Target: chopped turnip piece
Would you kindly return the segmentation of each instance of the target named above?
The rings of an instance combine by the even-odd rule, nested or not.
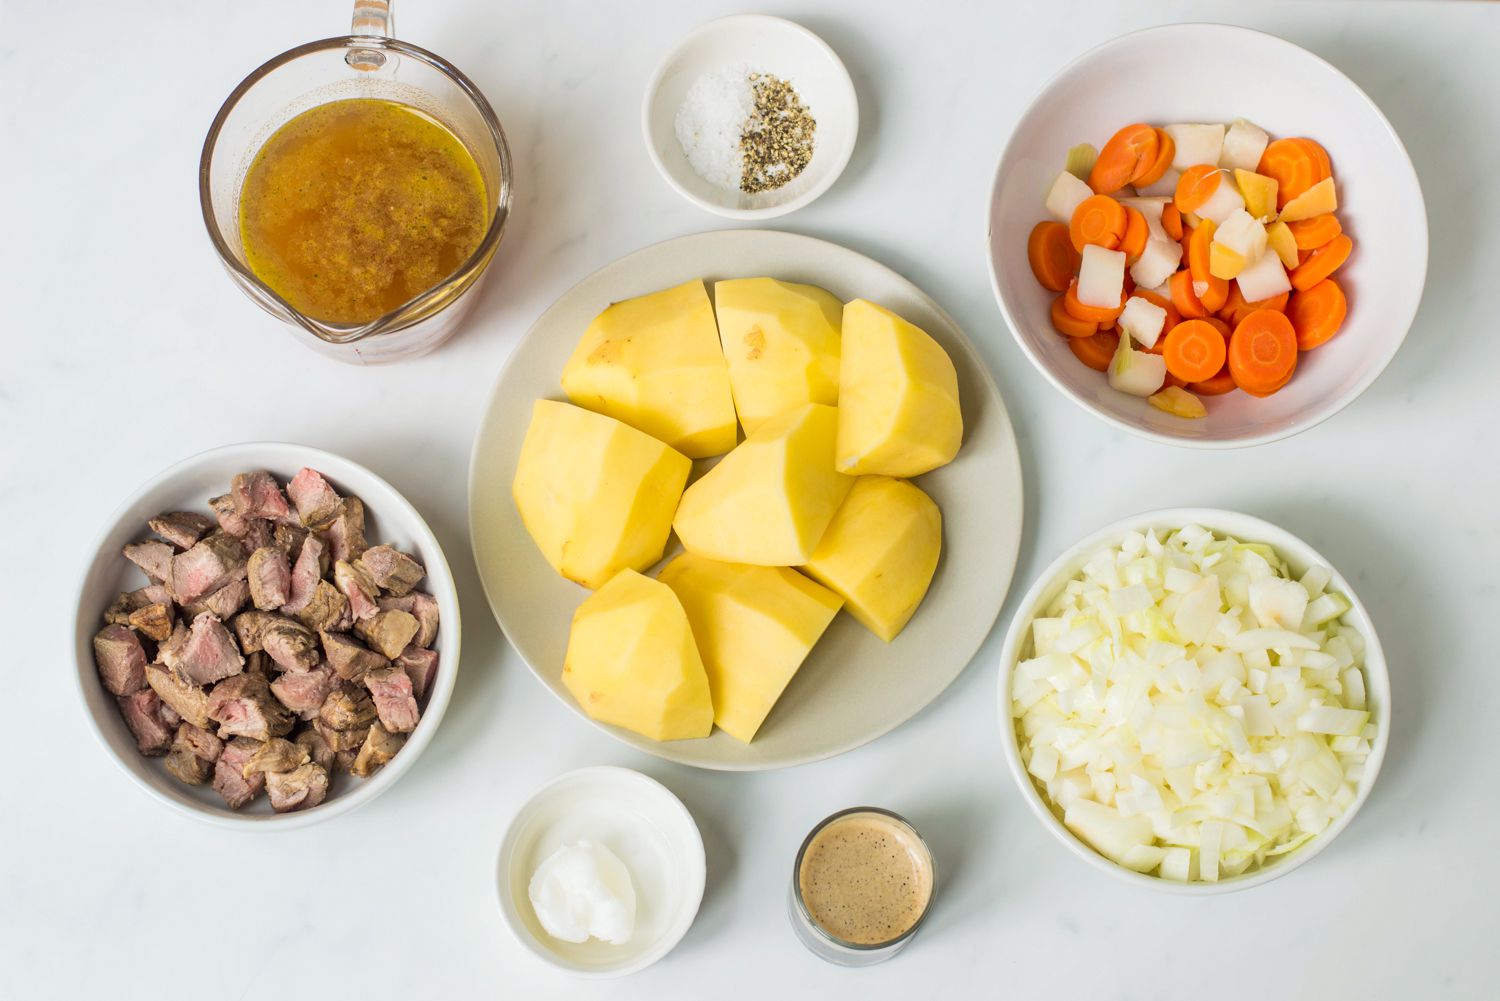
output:
[[[1131,268],[1130,274],[1137,287],[1154,290],[1168,297],[1170,292],[1164,293],[1160,290],[1166,287],[1166,282],[1177,269],[1182,257],[1183,249],[1180,242],[1169,239],[1150,238],[1141,256]]]
[[[1218,161],[1219,165],[1228,169],[1242,169],[1255,172],[1269,140],[1267,133],[1254,124],[1239,118],[1229,128],[1224,137],[1221,154]]]
[[[1170,197],[1174,196],[1181,172],[1174,168],[1169,168],[1159,180],[1149,185],[1136,187],[1137,194],[1142,196],[1153,197],[1161,196]]]
[[[1123,294],[1126,256],[1123,252],[1108,250],[1100,246],[1089,244],[1083,250],[1077,288],[1077,300],[1084,305],[1102,308],[1114,308],[1120,305]]]
[[[1202,218],[1210,220],[1217,224],[1221,223],[1236,211],[1244,209],[1244,200],[1235,184],[1231,175],[1221,172],[1219,184],[1207,201],[1195,213]]]
[[[1127,302],[1117,322],[1120,330],[1130,335],[1144,348],[1149,349],[1153,347],[1160,336],[1165,324],[1166,316],[1165,309],[1139,296],[1132,296]],[[1298,620],[1300,624],[1300,610]]]
[[[1258,302],[1273,298],[1291,290],[1291,284],[1280,259],[1276,254],[1264,253],[1257,259],[1246,266],[1236,277],[1241,295],[1248,302]]]
[[[1175,142],[1175,152],[1172,167],[1180,171],[1199,164],[1219,165],[1225,136],[1225,127],[1221,124],[1174,124],[1165,126],[1164,130]]]
[[[1087,183],[1066,170],[1059,173],[1045,199],[1045,208],[1059,220],[1065,223],[1069,222],[1078,205],[1094,193]]]
[[[1241,256],[1247,263],[1252,262],[1265,253],[1267,246],[1267,234],[1265,226],[1243,208],[1232,213],[1219,224],[1214,234],[1213,242],[1221,245]]]
[[[1165,360],[1162,356],[1133,350],[1130,346],[1131,337],[1121,337],[1108,370],[1108,382],[1111,387],[1119,391],[1144,398],[1150,396],[1159,390],[1165,382],[1166,372]]]
[[[1121,203],[1140,212],[1145,219],[1148,227],[1148,237],[1155,239],[1170,239],[1162,225],[1161,220],[1165,205],[1172,199],[1165,197],[1132,197],[1118,199]]]

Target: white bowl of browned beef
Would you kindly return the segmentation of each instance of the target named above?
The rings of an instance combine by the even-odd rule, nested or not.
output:
[[[218,825],[285,830],[333,817],[367,802],[394,784],[432,740],[455,686],[461,622],[455,584],[439,543],[417,510],[383,479],[348,459],[296,444],[248,443],[222,447],[185,460],[153,478],[125,501],[104,529],[81,584],[76,620],[76,675],[85,708],[105,748],[137,785],[172,808]]]

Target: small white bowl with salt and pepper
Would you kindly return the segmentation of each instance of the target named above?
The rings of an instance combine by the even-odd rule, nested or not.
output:
[[[704,23],[686,36],[661,62],[647,87],[642,116],[644,138],[650,157],[671,186],[690,201],[722,217],[750,220],[781,216],[813,201],[834,183],[851,156],[858,132],[858,102],[849,73],[835,52],[818,36],[791,21],[763,15],[735,15]]]

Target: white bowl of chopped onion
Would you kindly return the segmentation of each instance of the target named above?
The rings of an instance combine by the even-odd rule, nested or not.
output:
[[[1080,858],[1127,881],[1179,893],[1207,894],[1249,888],[1285,874],[1318,854],[1348,825],[1371,790],[1385,754],[1390,726],[1390,688],[1386,662],[1368,613],[1343,577],[1315,549],[1281,528],[1243,513],[1185,507],[1142,514],[1102,528],[1060,555],[1024,596],[1008,633],[1000,660],[999,705],[1006,759],[1027,804],[1048,829]]]

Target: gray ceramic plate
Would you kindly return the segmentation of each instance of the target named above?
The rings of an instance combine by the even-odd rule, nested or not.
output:
[[[956,461],[917,480],[942,508],[945,551],[926,600],[902,634],[888,646],[843,613],[833,622],[749,746],[720,731],[700,740],[656,742],[610,725],[602,728],[632,746],[669,760],[719,770],[760,770],[804,763],[839,754],[883,735],[922,710],[962,672],[988,634],[1003,603],[1014,569],[1022,528],[1022,482],[1017,447],[1004,403],[982,360],[953,321],[925,294],[891,269],[846,248],[808,237],[772,231],[730,230],[681,237],[632,253],[591,275],[564,295],[537,320],[503,370],[477,434],[470,470],[470,531],[481,581],[501,628],[541,682],[577,712],[577,705],[559,680],[573,611],[589,592],[555,574],[527,535],[511,498],[511,482],[535,398],[562,399],[559,374],[590,320],[610,303],[691,280],[765,275],[822,286],[846,301],[860,296],[884,305],[930,333],[949,352],[958,370],[965,431],[964,445]]]

